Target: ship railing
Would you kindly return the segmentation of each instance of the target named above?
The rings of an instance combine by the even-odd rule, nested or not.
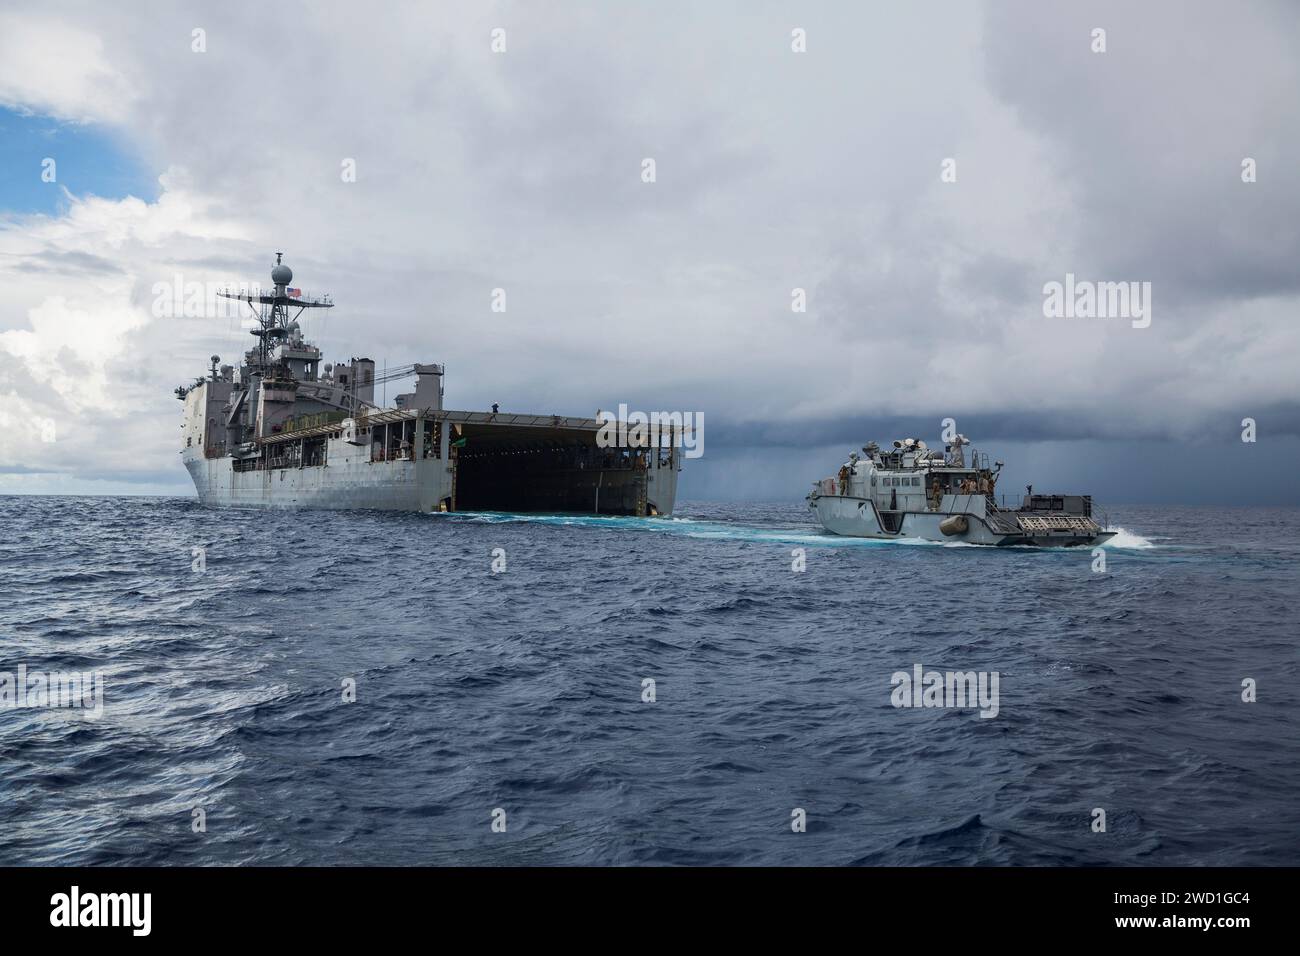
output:
[[[255,286],[228,286],[217,289],[217,294],[224,298],[268,304],[272,301],[282,301],[290,305],[333,306],[332,296],[328,294],[307,294],[278,296],[275,287],[267,288]]]

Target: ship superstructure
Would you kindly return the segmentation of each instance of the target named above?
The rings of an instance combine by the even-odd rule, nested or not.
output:
[[[204,504],[273,507],[365,508],[418,511],[572,512],[620,515],[666,515],[672,512],[683,455],[670,432],[660,445],[629,443],[629,447],[601,447],[602,420],[561,416],[444,409],[444,366],[419,363],[379,372],[369,357],[323,364],[320,348],[305,340],[298,319],[306,309],[333,308],[329,296],[310,296],[290,286],[294,275],[277,252],[270,290],[223,292],[224,297],[246,302],[258,322],[251,332],[258,340],[236,368],[212,356],[209,374],[175,391],[185,404],[181,455]],[[375,404],[375,385],[415,377],[415,391],[397,395],[392,408]]]
[[[966,459],[967,437],[958,434],[941,452],[929,449],[924,441],[913,438],[894,440],[891,448],[882,449],[875,441],[863,447],[861,455],[853,453],[835,476],[816,482],[806,502],[826,530],[841,535],[876,538],[910,538],[1006,546],[1092,546],[1114,536],[1095,520],[1091,495],[1035,494],[1031,485],[1018,501],[997,493],[996,486],[1004,463],[998,461],[990,468],[988,457],[972,451],[969,464]]]

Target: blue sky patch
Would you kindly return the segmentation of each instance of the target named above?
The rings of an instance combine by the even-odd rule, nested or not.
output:
[[[147,169],[141,158],[101,127],[64,122],[46,116],[26,114],[0,106],[0,214],[60,213],[67,205],[62,186],[78,197],[89,194],[108,199],[120,199],[130,195],[151,202],[158,198],[159,190],[156,174]],[[43,177],[47,159],[54,159],[54,181],[48,182]]]

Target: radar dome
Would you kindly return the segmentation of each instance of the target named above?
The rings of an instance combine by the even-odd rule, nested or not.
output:
[[[293,280],[292,270],[286,265],[281,263],[273,267],[271,274],[272,282],[277,285],[286,285]]]

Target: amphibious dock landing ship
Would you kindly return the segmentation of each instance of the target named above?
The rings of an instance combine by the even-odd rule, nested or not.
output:
[[[1004,464],[999,461],[990,470],[987,456],[973,452],[968,466],[964,448],[970,441],[960,434],[941,453],[927,448],[926,442],[911,438],[894,440],[892,449],[883,450],[874,442],[863,447],[863,456],[853,453],[836,476],[817,481],[806,502],[826,530],[840,535],[877,538],[912,538],[1006,546],[1092,546],[1114,537],[1094,520],[1090,495],[1035,494],[1031,486],[1017,503],[996,494],[996,483]]]
[[[367,358],[323,364],[320,348],[304,339],[298,320],[304,310],[334,307],[328,296],[312,297],[290,286],[294,275],[277,252],[270,291],[222,291],[225,298],[245,301],[257,320],[256,343],[237,368],[213,356],[208,374],[175,391],[184,404],[182,458],[203,504],[227,506],[347,508],[422,511],[573,512],[618,515],[666,515],[672,513],[683,455],[676,435],[654,446],[647,440],[612,448],[598,438],[606,420],[490,411],[445,410],[442,364],[416,364],[376,374],[375,363]],[[396,396],[393,408],[375,404],[375,385],[415,377],[415,391]]]

